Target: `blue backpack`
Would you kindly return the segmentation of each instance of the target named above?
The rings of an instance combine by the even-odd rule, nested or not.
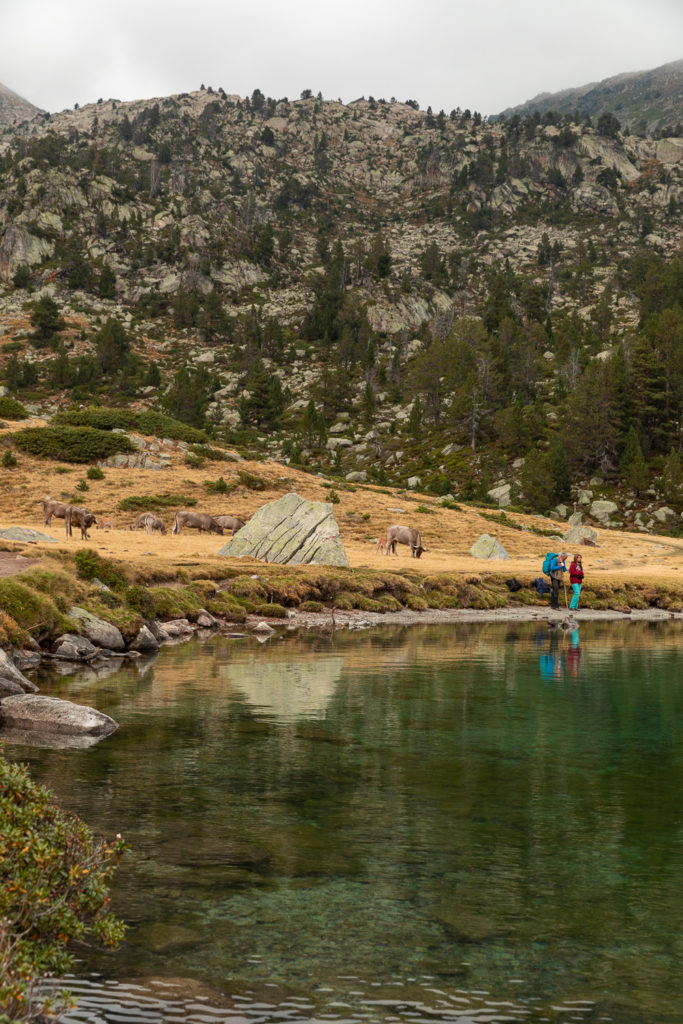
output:
[[[557,553],[552,552],[548,552],[545,556],[542,566],[542,570],[544,574],[549,574],[552,560],[557,557]]]

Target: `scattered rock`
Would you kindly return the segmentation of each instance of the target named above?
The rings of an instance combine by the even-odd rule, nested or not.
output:
[[[500,559],[509,560],[509,556],[502,545],[496,538],[484,533],[478,539],[472,546],[469,552],[473,557],[483,559]]]
[[[577,511],[570,516],[567,521],[569,526],[572,527],[581,525],[583,521],[583,516],[581,512]]]
[[[218,620],[210,613],[204,609],[200,609],[196,621],[197,625],[203,628],[218,628],[220,624]]]
[[[159,642],[150,629],[144,624],[140,629],[136,637],[129,646],[129,650],[139,652],[157,651],[160,645]]]
[[[654,519],[661,523],[665,523],[669,519],[675,517],[676,514],[674,510],[667,506],[663,506],[653,511],[652,515]]]
[[[252,627],[252,632],[256,633],[267,634],[271,634],[275,632],[274,628],[264,621],[260,621]]]
[[[615,502],[608,500],[596,500],[591,503],[589,510],[591,517],[602,523],[606,523],[612,515],[618,513],[618,507]]]
[[[511,505],[511,485],[506,483],[492,488],[487,492],[488,496],[492,501],[496,501],[499,507],[505,507]]]
[[[71,661],[88,661],[95,657],[99,654],[98,648],[85,637],[70,633],[66,633],[57,638],[53,646],[51,654],[53,658]]]

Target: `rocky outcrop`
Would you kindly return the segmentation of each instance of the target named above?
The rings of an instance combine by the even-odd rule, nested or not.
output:
[[[40,263],[44,257],[52,253],[53,245],[44,239],[36,237],[23,228],[15,224],[9,224],[5,229],[0,242],[0,280],[10,280],[19,266],[24,265],[31,266]]]
[[[251,557],[269,562],[296,564],[315,564],[334,565],[347,567],[349,563],[330,504],[306,500],[297,494],[290,493],[278,500],[263,506],[237,534],[217,551],[219,555],[233,557]]]
[[[107,715],[88,706],[79,705],[62,699],[36,694],[24,694],[5,698],[0,704],[0,725],[4,729],[19,729],[29,733],[38,732],[65,735],[100,737],[108,736],[118,728],[118,724]]]
[[[509,560],[509,556],[500,542],[495,538],[487,534],[482,534],[470,549],[469,554],[476,558],[491,560],[497,559],[504,560]]]
[[[35,529],[24,527],[13,526],[0,529],[0,538],[27,543],[32,543],[45,542],[54,544],[59,542],[56,539]]]
[[[84,609],[77,607],[72,607],[69,611],[69,616],[78,623],[81,634],[95,646],[118,652],[125,650],[125,641],[119,629],[115,626],[95,616]]]

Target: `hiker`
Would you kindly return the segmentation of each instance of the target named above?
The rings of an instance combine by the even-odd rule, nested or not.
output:
[[[569,606],[570,610],[578,610],[579,600],[584,574],[581,554],[576,553],[569,569],[570,577],[570,581],[573,591],[573,595]]]
[[[551,580],[551,589],[550,608],[554,610],[559,610],[559,586],[563,578],[563,574],[566,570],[565,561],[569,554],[565,552],[561,552],[553,557],[550,563],[548,573]]]

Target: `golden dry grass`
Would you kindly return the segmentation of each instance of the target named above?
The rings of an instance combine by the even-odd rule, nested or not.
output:
[[[424,575],[445,572],[468,573],[501,572],[526,578],[538,575],[544,552],[559,546],[549,538],[488,521],[479,509],[462,505],[460,511],[443,509],[436,498],[387,488],[355,485],[355,491],[333,484],[341,501],[333,507],[351,566],[379,570],[410,569]],[[170,531],[165,537],[128,530],[136,514],[119,511],[119,501],[128,496],[174,492],[196,498],[198,510],[249,517],[262,505],[295,488],[303,497],[326,501],[331,481],[273,462],[210,463],[198,469],[184,466],[182,451],[172,452],[172,469],[159,471],[135,468],[105,469],[105,480],[89,481],[84,504],[101,519],[112,519],[113,531],[92,529],[89,545],[106,556],[133,562],[154,560],[183,567],[212,560],[224,539],[187,530],[177,537],[170,534],[174,510],[158,512]],[[598,548],[582,548],[587,579],[634,579],[644,583],[678,583],[683,567],[683,541],[616,530],[598,530]],[[18,452],[18,467],[0,471],[0,526],[21,525],[39,528],[66,545],[63,521],[54,519],[51,527],[44,528],[39,500],[46,495],[68,501],[80,479],[85,478],[87,466],[62,466]],[[387,525],[395,522],[420,528],[427,550],[420,560],[411,559],[407,548],[399,547],[398,557],[387,557],[376,551],[373,538],[384,537]],[[208,494],[203,482],[223,476],[226,481],[234,480],[239,469],[258,475],[266,484],[266,490],[256,491],[240,486],[229,495]],[[468,555],[471,545],[483,532],[496,536],[510,555],[510,561],[483,562]],[[508,514],[512,521],[534,528],[566,530],[566,524],[531,515]],[[67,543],[71,552],[84,543],[75,536]],[[31,552],[41,548],[54,551],[54,545],[31,545]],[[10,424],[12,430],[28,424]]]

